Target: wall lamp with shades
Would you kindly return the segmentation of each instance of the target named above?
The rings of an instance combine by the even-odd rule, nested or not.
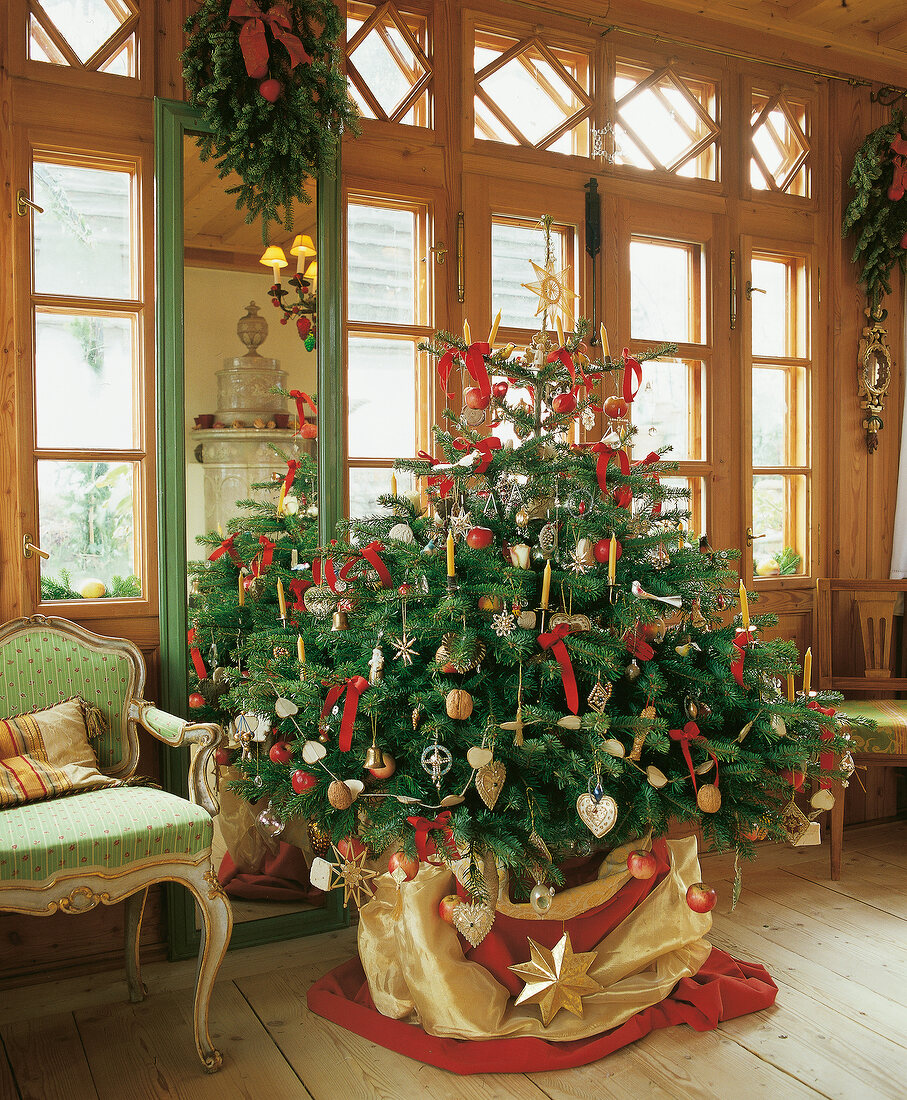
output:
[[[296,235],[289,252],[297,257],[297,272],[288,279],[289,285],[296,294],[298,300],[288,303],[284,300],[292,292],[282,286],[280,272],[289,264],[281,246],[271,245],[266,248],[260,259],[260,263],[272,269],[274,281],[269,291],[273,305],[284,313],[281,324],[287,324],[291,318],[295,319],[298,333],[308,351],[313,351],[316,343],[317,295],[317,253],[310,235]]]

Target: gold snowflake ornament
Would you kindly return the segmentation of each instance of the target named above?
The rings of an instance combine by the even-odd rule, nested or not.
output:
[[[535,272],[538,277],[536,281],[520,285],[537,295],[539,302],[536,317],[546,310],[557,310],[562,313],[568,327],[572,327],[574,320],[574,308],[573,301],[579,296],[572,290],[570,278],[573,266],[569,265],[558,271],[553,263],[544,268],[532,261],[530,261]]]
[[[331,880],[328,889],[332,890],[343,885],[344,895],[344,905],[347,906],[352,898],[357,908],[361,908],[363,904],[371,899],[373,890],[369,880],[377,876],[377,872],[365,867],[364,864],[369,852],[365,848],[358,855],[343,857],[335,845],[333,849],[337,862],[331,864]]]
[[[563,936],[551,950],[527,937],[532,958],[528,962],[508,967],[527,983],[516,999],[515,1004],[530,1003],[539,1005],[543,1026],[547,1026],[560,1009],[565,1009],[578,1017],[583,1018],[583,996],[601,991],[602,985],[587,975],[588,968],[598,959],[596,951],[574,954],[569,933],[565,931]]]

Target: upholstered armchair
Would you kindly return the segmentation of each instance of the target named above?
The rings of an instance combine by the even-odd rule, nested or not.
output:
[[[214,982],[230,938],[233,913],[212,866],[211,846],[217,802],[206,781],[206,764],[224,734],[217,725],[192,724],[163,712],[141,697],[146,677],[142,655],[133,642],[99,636],[64,619],[35,616],[0,625],[0,719],[31,715],[18,723],[0,724],[9,742],[20,728],[27,732],[46,709],[77,698],[79,707],[94,716],[95,729],[90,740],[102,776],[121,783],[0,808],[0,910],[30,915],[77,914],[125,900],[126,909],[126,972],[130,1001],[142,1001],[146,991],[140,977],[139,946],[141,920],[149,885],[170,881],[181,883],[192,892],[203,918],[195,997],[194,1026],[196,1048],[207,1071],[217,1071],[222,1059],[208,1032],[208,1009]],[[171,747],[197,745],[189,773],[190,800],[147,786],[128,784],[139,761],[138,725]],[[13,773],[10,760],[41,761],[41,752],[15,758],[9,749],[0,753],[0,780]]]

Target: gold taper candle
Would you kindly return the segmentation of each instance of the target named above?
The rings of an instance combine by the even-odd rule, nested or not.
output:
[[[555,324],[559,347],[563,347],[565,342],[563,326],[559,315],[555,319]]]
[[[541,601],[540,605],[543,610],[547,609],[549,605],[551,578],[551,564],[549,559],[546,563],[543,575],[542,591],[541,596]]]
[[[787,697],[789,702],[794,702],[795,698],[795,684],[793,675],[789,674],[787,677]]]
[[[284,515],[284,508],[286,492],[286,481],[284,480],[281,485],[277,508],[278,515]]]
[[[500,324],[501,316],[501,312],[499,309],[494,319],[488,338],[489,345],[493,345]]]
[[[241,569],[238,575],[238,598],[239,606],[244,606],[245,600],[245,584],[244,586],[245,577]]]
[[[471,334],[468,319],[464,319],[463,330],[464,339],[467,345],[471,344]]]
[[[391,495],[396,496],[398,492],[397,480],[395,475],[396,474],[392,473],[391,478]]]
[[[287,613],[284,589],[283,584],[281,579],[277,579],[277,594],[280,618],[285,620],[287,617]]]
[[[447,566],[447,574],[448,578],[453,578],[455,574],[454,547],[454,541],[453,532],[449,530],[446,542]]]
[[[604,323],[602,323],[600,327],[600,339],[602,351],[602,358],[610,358],[610,352],[607,333]]]
[[[615,584],[616,574],[617,546],[617,541],[614,533],[612,532],[609,544],[608,569],[608,575],[609,585]]]
[[[743,629],[748,632],[750,627],[750,622],[748,606],[748,600],[745,582],[741,579],[739,587],[739,594],[741,609],[741,617]]]
[[[807,648],[804,657],[803,680],[803,693],[808,696],[810,692],[811,680],[811,671],[812,659],[811,648]]]
[[[297,635],[297,655],[300,665],[305,665],[305,648],[304,641],[301,635]]]

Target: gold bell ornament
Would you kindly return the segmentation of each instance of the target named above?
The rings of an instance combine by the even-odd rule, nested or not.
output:
[[[347,613],[343,611],[334,611],[332,618],[332,631],[343,631],[348,629]]]
[[[378,748],[375,735],[373,735],[373,741],[367,750],[363,766],[366,769],[379,769],[384,767],[384,757],[382,751]]]

